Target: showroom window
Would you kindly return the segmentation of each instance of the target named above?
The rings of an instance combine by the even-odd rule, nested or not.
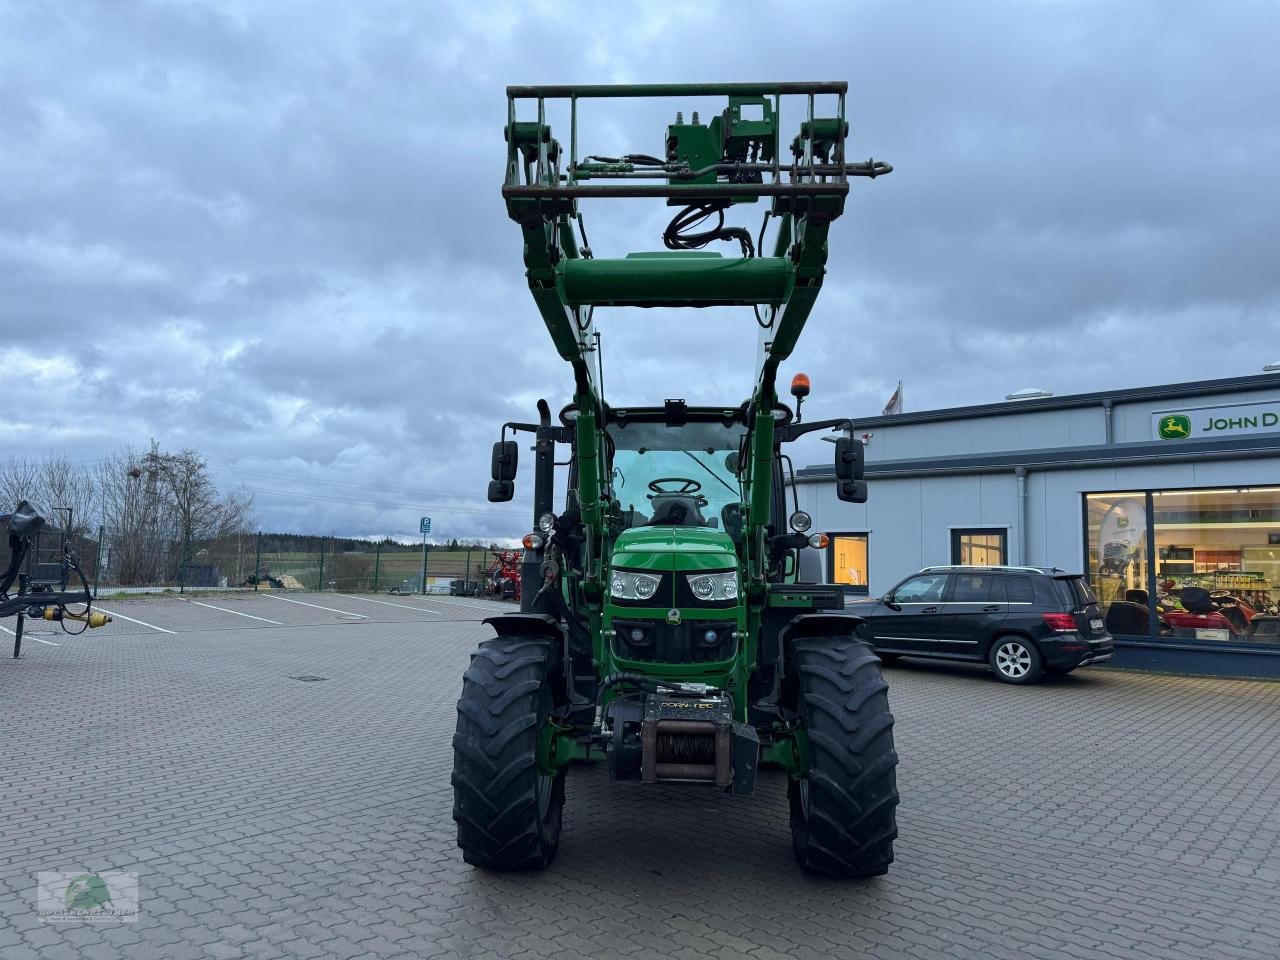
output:
[[[1085,500],[1086,562],[1091,584],[1103,608],[1108,628],[1114,634],[1211,643],[1280,644],[1280,487],[1241,487],[1086,494]]]
[[[831,534],[831,542],[828,548],[831,577],[831,582],[845,585],[848,593],[866,595],[868,591],[869,577],[868,554],[868,535],[864,533]]]
[[[1008,563],[1007,549],[1008,533],[1006,528],[966,528],[951,530],[951,563],[962,565],[1003,565]]]

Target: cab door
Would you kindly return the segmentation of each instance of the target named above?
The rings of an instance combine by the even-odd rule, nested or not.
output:
[[[969,659],[982,659],[987,642],[1007,616],[1008,606],[1001,577],[989,571],[974,570],[953,572],[946,598],[945,613],[946,626],[944,643],[951,656]]]
[[[944,602],[948,581],[947,573],[920,573],[896,586],[877,606],[871,626],[876,648],[883,651],[907,654],[937,654],[938,647],[937,638],[942,635]]]

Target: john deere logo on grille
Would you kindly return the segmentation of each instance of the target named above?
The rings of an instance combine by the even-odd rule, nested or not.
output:
[[[681,623],[681,611],[677,608],[670,608],[667,614],[666,621],[668,624],[677,625]]]
[[[1178,414],[1163,416],[1158,423],[1158,431],[1160,439],[1181,439],[1189,437],[1191,433],[1191,425],[1189,416]]]

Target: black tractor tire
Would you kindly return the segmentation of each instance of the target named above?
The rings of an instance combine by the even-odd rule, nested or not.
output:
[[[454,818],[458,825],[458,843],[465,861],[475,866],[500,871],[547,868],[555,856],[561,829],[565,773],[551,776],[540,771],[537,761],[537,734],[554,706],[555,644],[542,638],[511,636],[486,641],[478,647],[465,674],[453,744]]]
[[[993,639],[988,655],[988,661],[995,676],[1003,682],[1019,685],[1031,684],[1040,680],[1044,672],[1043,660],[1034,643],[1025,637],[1014,635],[1006,635]]]
[[[807,776],[790,781],[789,798],[794,853],[802,869],[808,873],[844,878],[866,878],[885,874],[893,858],[893,842],[897,835],[896,808],[899,801],[896,785],[897,756],[893,739],[893,721],[878,658],[867,643],[857,640],[822,637],[795,640],[793,662],[798,688],[798,710],[807,731],[809,759]]]

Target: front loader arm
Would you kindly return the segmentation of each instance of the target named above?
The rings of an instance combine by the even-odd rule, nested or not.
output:
[[[891,172],[891,165],[878,161],[846,162],[845,82],[788,83],[519,86],[508,87],[507,162],[503,194],[509,216],[521,227],[528,287],[559,354],[572,365],[575,374],[576,436],[582,517],[596,561],[604,547],[604,496],[610,481],[602,437],[604,408],[590,355],[598,346],[592,315],[596,306],[672,307],[749,306],[754,310],[762,348],[752,390],[747,547],[753,581],[763,584],[765,564],[764,537],[771,499],[776,370],[794,349],[815,304],[826,270],[829,224],[843,213],[851,177],[873,178]],[[672,236],[675,220],[664,237],[667,252],[633,252],[622,258],[597,259],[586,246],[580,198],[652,197],[722,218],[713,239],[738,239],[743,249],[740,258],[692,250],[708,241]],[[687,124],[680,112],[666,130],[665,152],[579,157],[577,119],[578,102],[594,99],[726,96],[728,107],[703,125],[695,111]],[[766,218],[778,221],[770,257],[755,248],[746,229],[724,227],[724,211],[765,198],[772,202]],[[786,164],[781,159],[780,140],[782,96],[805,96],[807,105]],[[547,124],[547,102],[568,100],[571,138],[567,155]],[[536,121],[518,120],[516,102],[535,101]],[[814,115],[818,97],[835,98],[835,116]],[[598,574],[598,566],[586,570],[588,581]],[[574,226],[583,232],[580,247]]]

